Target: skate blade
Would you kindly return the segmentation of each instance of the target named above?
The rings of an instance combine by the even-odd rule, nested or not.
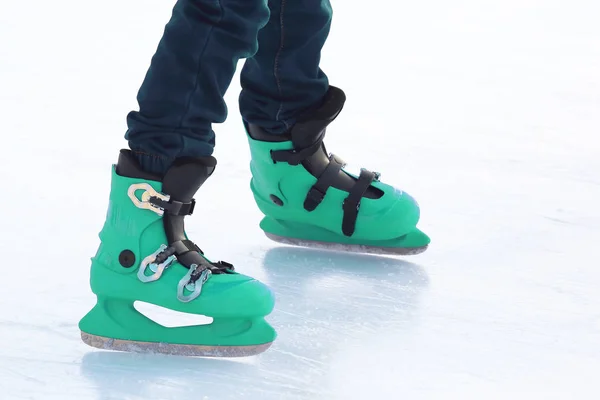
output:
[[[83,342],[92,347],[105,350],[111,350],[135,353],[160,354],[190,357],[243,357],[257,355],[267,350],[272,344],[272,342],[258,345],[242,346],[213,346],[163,343],[157,342],[144,342],[109,338],[90,334],[81,331],[81,338]]]
[[[270,239],[276,242],[289,245],[335,251],[382,255],[414,255],[422,253],[427,250],[428,245],[410,248],[369,246],[354,244],[343,244],[292,238],[280,236],[265,232],[265,235]]]

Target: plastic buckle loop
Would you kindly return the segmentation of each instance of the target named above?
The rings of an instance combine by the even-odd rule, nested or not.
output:
[[[161,216],[164,214],[164,209],[151,202],[151,198],[155,197],[165,202],[169,202],[170,196],[157,192],[150,184],[146,183],[140,183],[136,184],[132,184],[128,189],[128,196],[136,207],[143,209],[149,210],[154,212]],[[144,191],[139,199],[136,195],[136,193],[139,189]]]
[[[162,244],[157,251],[150,255],[145,258],[142,262],[138,271],[138,278],[144,283],[155,281],[159,279],[162,275],[165,269],[169,267],[176,259],[175,255],[169,256],[166,260],[161,263],[157,264],[154,262],[159,254],[167,249],[166,245]],[[146,275],[146,269],[148,268],[153,272],[151,275]]]
[[[186,303],[191,301],[197,298],[201,293],[204,283],[208,280],[212,273],[208,268],[203,270],[200,274],[199,278],[192,283],[192,275],[196,270],[198,268],[198,264],[192,264],[189,269],[188,273],[179,281],[177,291],[177,298],[182,302]],[[185,294],[186,291],[192,292],[189,294]]]

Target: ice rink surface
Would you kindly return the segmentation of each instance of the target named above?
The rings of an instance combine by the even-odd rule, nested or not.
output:
[[[382,172],[382,179],[416,196],[423,211],[420,227],[432,237],[431,249],[419,256],[400,258],[354,255],[281,246],[266,239],[258,227],[260,216],[249,191],[249,153],[238,111],[239,78],[237,74],[228,92],[229,120],[216,126],[218,170],[199,192],[197,212],[188,220],[188,233],[212,258],[230,261],[241,271],[269,283],[277,297],[276,311],[268,318],[280,335],[270,350],[260,356],[232,361],[118,353],[93,350],[80,341],[77,323],[95,302],[88,283],[90,262],[106,212],[111,165],[124,146],[125,114],[136,107],[135,96],[173,5],[173,0],[93,1],[1,1],[0,6],[0,125],[2,141],[0,206],[3,211],[0,240],[0,398],[4,400],[305,399],[325,400],[402,399],[600,399],[600,263],[597,253],[600,241],[600,3],[594,0],[417,1],[334,1],[334,24],[321,61],[331,83],[344,89],[348,98],[345,109],[328,131],[327,148],[356,166]]]

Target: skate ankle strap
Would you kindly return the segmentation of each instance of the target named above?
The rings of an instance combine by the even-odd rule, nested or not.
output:
[[[342,232],[347,236],[352,236],[355,230],[355,226],[360,206],[361,199],[373,181],[379,179],[379,174],[362,168],[359,177],[357,181],[350,191],[349,194],[344,201],[342,207],[344,211],[342,225]]]
[[[168,247],[164,254],[160,256],[167,257],[174,254],[177,258],[179,260],[182,256],[191,251],[200,253],[201,254],[205,254],[196,244],[191,241],[186,239],[187,240],[182,240],[171,243]],[[157,261],[160,262],[159,257],[157,257]]]
[[[234,265],[224,261],[214,262],[209,262],[203,257],[204,253],[200,247],[190,240],[186,239],[173,242],[162,252],[157,255],[155,262],[159,263],[171,256],[174,255],[181,264],[189,268],[193,265],[198,265],[197,269],[200,271],[203,269],[210,269],[212,272],[217,274],[224,273],[235,270]],[[200,253],[200,257],[195,253]]]
[[[168,246],[163,244],[152,254],[146,257],[142,262],[138,271],[138,277],[143,282],[151,282],[159,279],[164,271],[175,261],[179,261],[182,265],[195,270],[199,273],[205,270],[209,270],[211,274],[234,273],[235,267],[226,261],[210,262],[203,257],[204,253],[196,244],[187,239],[174,242]],[[149,268],[153,272],[149,275],[145,274]],[[193,283],[197,277],[192,277]],[[190,254],[195,253],[195,255]]]
[[[304,208],[308,211],[313,211],[323,200],[329,187],[332,186],[341,169],[346,165],[344,161],[338,158],[332,153],[329,157],[329,163],[323,172],[318,178],[316,183],[311,188],[308,192],[304,202]]]
[[[183,216],[190,215],[193,213],[195,206],[195,199],[192,199],[188,202],[182,202],[171,199],[170,195],[158,192],[149,183],[138,183],[130,185],[128,189],[128,196],[136,207],[152,211],[163,217],[165,212],[170,215],[177,216]],[[143,191],[139,198],[135,193],[139,191]]]
[[[274,163],[279,162],[285,162],[293,166],[299,165],[303,161],[311,156],[318,151],[322,144],[323,137],[321,135],[318,140],[309,146],[305,148],[301,149],[283,150],[271,150],[270,154],[272,159]]]
[[[194,198],[189,202],[181,202],[170,199],[166,201],[158,197],[149,197],[149,203],[165,211],[169,214],[175,216],[181,216],[192,215],[196,203]]]

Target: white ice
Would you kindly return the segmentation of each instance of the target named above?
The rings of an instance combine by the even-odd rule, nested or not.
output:
[[[0,238],[0,396],[1,400],[172,399],[596,399],[600,398],[600,263],[596,252],[600,244],[600,3],[595,0],[512,0],[334,1],[334,24],[321,61],[333,84],[343,88],[349,97],[344,111],[328,131],[327,148],[354,164],[384,173],[381,177],[415,196],[423,209],[420,227],[432,237],[432,247],[421,256],[398,258],[352,255],[280,246],[266,239],[258,227],[260,216],[249,191],[249,153],[237,110],[238,75],[227,93],[229,121],[216,127],[218,170],[198,196],[201,208],[188,223],[190,236],[215,258],[227,260],[270,285],[278,298],[275,312],[268,318],[280,335],[271,349],[262,355],[236,361],[128,354],[95,350],[81,343],[77,323],[95,302],[88,284],[90,262],[106,212],[111,164],[124,146],[125,113],[137,107],[135,96],[174,3],[156,0],[106,1],[6,1],[0,2],[0,104],[2,211]]]

